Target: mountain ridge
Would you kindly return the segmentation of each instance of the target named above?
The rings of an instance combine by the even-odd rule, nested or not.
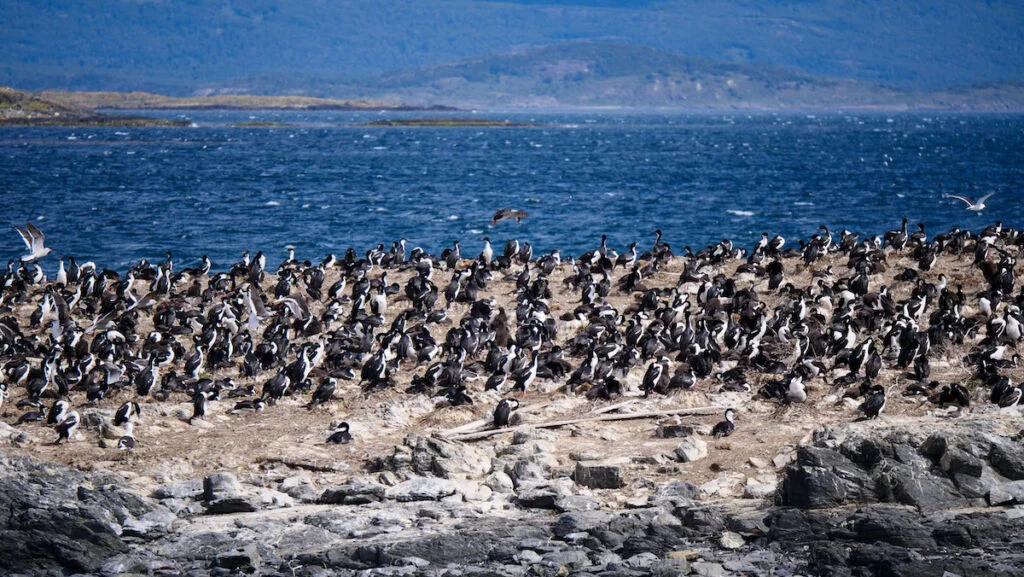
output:
[[[72,3],[49,0],[11,0],[0,5],[5,34],[0,35],[0,83],[31,89],[58,88],[81,90],[147,90],[173,95],[188,95],[198,87],[252,74],[287,75],[351,79],[418,66],[429,66],[507,52],[513,48],[551,45],[571,40],[609,39],[699,57],[786,68],[812,75],[885,83],[907,90],[934,90],[979,83],[1018,80],[1024,67],[1024,5],[1005,0],[982,3],[951,0],[884,0],[868,3],[822,1],[664,0],[635,3],[609,0],[487,2],[467,0],[359,0],[288,3],[272,0],[179,1],[83,0]]]

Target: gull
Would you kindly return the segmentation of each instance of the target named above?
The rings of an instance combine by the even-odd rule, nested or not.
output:
[[[15,228],[25,243],[30,253],[20,258],[26,263],[31,262],[46,256],[52,249],[44,247],[44,243],[45,237],[41,230],[29,222],[26,222],[26,227],[23,229],[16,227]]]
[[[519,223],[521,219],[527,217],[528,213],[524,211],[514,209],[502,208],[497,211],[493,216],[490,224],[493,225],[505,219],[515,218],[516,222]]]
[[[975,201],[968,197],[948,194],[944,194],[943,196],[957,199],[962,201],[967,204],[966,210],[978,212],[986,209],[985,201],[996,192],[992,192]]]

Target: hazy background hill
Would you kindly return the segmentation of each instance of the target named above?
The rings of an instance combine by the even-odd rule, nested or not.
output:
[[[315,0],[299,2],[236,0],[215,2],[192,0],[7,0],[0,4],[0,51],[0,83],[28,89],[145,90],[177,95],[211,92],[301,93],[345,97],[378,95],[350,92],[361,84],[381,92],[443,96],[451,93],[432,84],[463,71],[466,94],[473,99],[487,83],[491,94],[538,87],[537,101],[549,101],[585,83],[593,103],[620,92],[623,98],[678,101],[667,77],[654,96],[651,82],[628,86],[623,71],[634,57],[640,57],[639,75],[685,76],[686,60],[709,59],[717,69],[730,64],[747,65],[730,72],[757,78],[756,67],[769,67],[774,82],[809,82],[811,76],[871,82],[911,91],[942,90],[957,86],[1018,81],[1024,68],[1024,3],[1014,1],[916,0],[759,2],[739,0],[524,0],[514,1],[450,0]],[[575,80],[572,61],[574,51],[606,51],[609,46],[632,47],[627,58],[599,57],[615,73],[607,86],[592,85],[598,74]],[[528,50],[541,47],[568,53],[565,58],[547,53]],[[864,85],[850,85],[842,90],[862,90]]]

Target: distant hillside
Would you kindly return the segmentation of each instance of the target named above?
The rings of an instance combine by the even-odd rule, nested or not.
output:
[[[611,41],[704,58],[794,70],[812,76],[878,82],[909,90],[932,90],[986,82],[1019,81],[1024,67],[1024,3],[1014,0],[875,0],[868,2],[821,0],[500,0],[366,0],[287,2],[280,0],[6,0],[0,3],[0,83],[31,89],[146,91],[172,95],[192,95],[198,86],[230,87],[230,80],[248,75],[349,80],[414,67],[427,67],[503,53],[519,48],[553,45],[569,41]]]
[[[257,93],[297,91],[346,98],[362,97],[408,103],[446,103],[462,107],[613,106],[654,107],[789,109],[834,107],[881,108],[926,107],[987,110],[1024,109],[1024,90],[1020,84],[991,85],[984,88],[929,93],[907,92],[856,80],[819,78],[784,69],[695,58],[650,48],[612,43],[576,42],[519,51],[432,67],[419,67],[352,81],[312,79],[255,78],[230,82],[231,89]]]

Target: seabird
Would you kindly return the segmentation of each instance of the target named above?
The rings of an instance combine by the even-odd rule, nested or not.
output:
[[[712,435],[718,438],[731,435],[735,431],[734,416],[734,410],[730,408],[725,411],[724,416],[725,420],[718,423],[712,428]]]
[[[69,441],[80,423],[80,418],[78,412],[72,410],[56,427],[58,437],[54,444],[59,444],[63,440]]]
[[[872,388],[866,400],[858,407],[858,411],[864,413],[866,419],[873,419],[878,417],[884,409],[886,402],[884,386],[875,384]]]
[[[514,218],[518,224],[522,220],[520,219],[527,217],[528,213],[521,210],[502,208],[495,212],[490,223],[492,226],[499,222],[506,219]]]
[[[29,263],[44,257],[51,252],[51,249],[44,247],[44,243],[45,237],[42,231],[29,222],[26,222],[25,229],[14,227],[25,242],[30,254],[21,257],[22,262]]]
[[[976,200],[976,201],[968,197],[956,195],[948,194],[943,195],[944,198],[955,198],[967,204],[966,209],[970,211],[979,212],[986,208],[985,201],[995,193],[994,191]]]
[[[519,402],[515,399],[502,399],[497,405],[493,414],[494,424],[495,428],[502,428],[508,426],[511,412],[519,407]]]
[[[341,422],[338,426],[336,431],[329,436],[326,442],[328,444],[347,444],[352,440],[352,436],[349,431],[349,424],[346,422]]]
[[[117,449],[125,452],[126,457],[133,451],[136,445],[136,441],[133,432],[134,422],[128,421],[125,427],[125,434],[118,440]]]

